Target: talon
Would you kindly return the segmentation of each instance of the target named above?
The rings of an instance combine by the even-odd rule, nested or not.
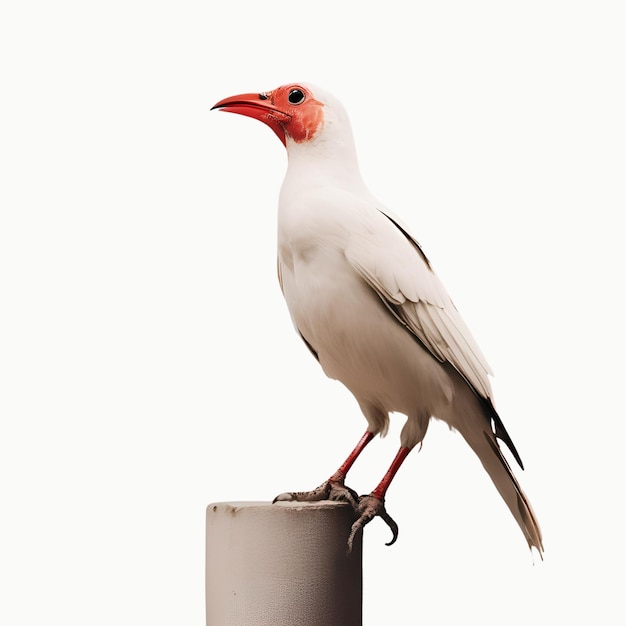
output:
[[[386,511],[384,504],[384,500],[370,494],[359,497],[359,504],[357,510],[359,517],[353,524],[348,539],[348,554],[351,553],[354,539],[357,533],[363,529],[365,525],[371,521],[375,516],[380,516],[392,531],[392,540],[384,545],[390,546],[397,540],[399,529],[397,524]]]
[[[398,537],[399,532],[399,528],[397,524],[386,511],[384,508],[380,515],[383,520],[388,525],[391,530],[393,535],[391,541],[385,544],[386,546],[390,546],[394,544]]]
[[[344,501],[349,503],[355,511],[358,509],[359,496],[354,490],[344,485],[335,484],[331,486],[329,499],[335,501]]]
[[[319,501],[329,499],[330,491],[330,486],[327,481],[313,490],[304,492],[287,492],[277,495],[272,502],[275,503],[279,501],[297,501],[301,502],[312,501]]]
[[[347,554],[350,555],[352,551],[353,547],[353,542],[356,535],[358,531],[362,529],[364,525],[360,518],[352,525],[347,542]]]
[[[348,502],[356,512],[358,508],[359,497],[355,491],[343,484],[343,482],[328,480],[323,483],[312,491],[296,492],[288,492],[280,494],[273,499],[273,503],[281,501],[289,501],[310,502],[327,500],[334,501],[343,501]]]

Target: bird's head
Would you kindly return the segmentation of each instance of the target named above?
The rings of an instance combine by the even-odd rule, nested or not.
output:
[[[261,121],[269,126],[287,148],[289,139],[298,144],[303,144],[319,138],[326,126],[343,113],[341,105],[333,100],[332,96],[326,94],[320,89],[304,83],[295,83],[282,86],[268,92],[243,94],[229,97],[218,102],[211,108],[245,115]]]

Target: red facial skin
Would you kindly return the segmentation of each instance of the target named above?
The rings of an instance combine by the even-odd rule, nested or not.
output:
[[[268,125],[275,133],[285,146],[287,135],[298,143],[304,142],[314,137],[323,124],[323,104],[314,98],[310,90],[303,86],[297,84],[283,85],[273,91],[259,94],[243,94],[227,98],[222,100],[212,107],[226,111],[240,114],[254,118]],[[294,99],[294,90],[298,90],[304,94],[304,99],[298,103],[289,102],[290,93]]]

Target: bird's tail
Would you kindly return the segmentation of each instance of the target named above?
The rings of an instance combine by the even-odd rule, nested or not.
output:
[[[501,451],[495,436],[490,427],[490,421],[486,420],[483,413],[480,417],[481,427],[457,428],[477,455],[520,527],[531,549],[535,547],[543,560],[543,547],[541,531],[537,520],[529,501],[513,473],[509,464]]]

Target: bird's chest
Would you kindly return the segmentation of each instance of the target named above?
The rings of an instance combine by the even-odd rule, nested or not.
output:
[[[362,213],[355,209],[356,201],[352,195],[335,190],[326,191],[322,188],[306,194],[300,194],[294,199],[289,193],[283,193],[279,207],[278,232],[278,258],[283,292],[292,318],[299,331],[320,356],[320,360],[338,358],[340,354],[355,353],[363,349],[363,325],[369,318],[363,315],[364,311],[378,310],[381,306],[380,300],[346,258],[346,251],[352,236],[364,228]]]
[[[318,354],[322,363],[362,349],[363,337],[360,331],[364,321],[363,312],[373,307],[379,308],[380,304],[373,292],[347,261],[343,248],[334,237],[318,237],[314,238],[290,239],[278,237],[278,255],[283,293],[292,318],[299,331]]]
[[[332,291],[337,282],[333,277],[346,262],[344,254],[350,234],[350,224],[330,205],[321,198],[311,194],[304,194],[295,201],[285,201],[281,199],[278,216],[278,258],[285,276],[286,296],[290,309],[296,299],[301,300],[314,293],[317,299]]]
[[[357,279],[352,274],[341,249],[324,240],[303,238],[289,239],[278,237],[278,257],[283,293],[293,319],[300,331],[310,340],[316,339],[321,335],[327,335],[336,329],[342,318],[342,308],[352,281]]]
[[[291,215],[284,211],[279,220],[278,245],[278,258],[281,269],[283,293],[295,323],[303,334],[307,333],[312,339],[323,328],[325,332],[336,326],[337,308],[340,304],[342,286],[346,284],[348,269],[344,254],[345,242],[340,228],[326,219],[322,213],[312,214]]]

